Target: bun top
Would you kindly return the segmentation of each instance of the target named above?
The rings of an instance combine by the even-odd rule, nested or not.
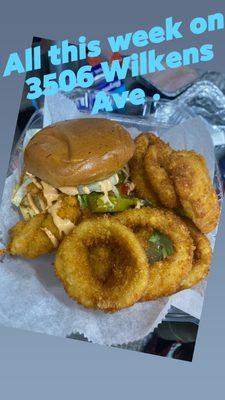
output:
[[[101,180],[111,175],[126,164],[132,158],[134,151],[134,143],[126,129],[119,124],[110,120],[101,118],[85,118],[87,119],[68,120],[51,125],[38,132],[31,140],[26,147],[24,157],[25,168],[27,172],[31,173],[46,182],[55,187],[70,186],[75,186]]]

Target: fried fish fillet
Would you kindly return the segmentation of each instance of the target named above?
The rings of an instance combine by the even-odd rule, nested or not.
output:
[[[31,259],[52,251],[56,248],[65,234],[60,234],[59,230],[56,226],[51,215],[47,213],[41,213],[26,221],[20,221],[13,227],[9,230],[10,237],[10,241],[8,244],[7,249],[10,254],[20,256]],[[71,196],[61,195],[60,198],[60,206],[57,212],[57,214],[60,218],[69,220],[74,224],[76,224],[80,216],[80,209],[76,198]]]

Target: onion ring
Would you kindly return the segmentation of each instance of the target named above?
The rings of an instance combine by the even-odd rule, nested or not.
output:
[[[135,143],[136,147],[134,155],[132,159],[130,160],[129,165],[131,179],[135,186],[135,190],[138,196],[143,199],[150,201],[151,203],[155,205],[158,203],[158,199],[146,175],[144,164],[144,159],[147,149],[149,145],[149,141],[150,133],[142,133],[135,139]]]
[[[181,219],[171,211],[167,210],[146,207],[139,210],[127,210],[115,217],[115,218],[128,227],[139,237],[138,229],[141,227],[148,231],[150,236],[152,229],[156,229],[167,235],[173,243],[174,247],[174,253],[162,261],[158,261],[153,264],[149,264],[150,277],[148,286],[142,299],[144,301],[152,300],[172,294],[179,289],[181,283],[190,271],[192,267],[193,249],[193,242],[187,227]],[[142,243],[143,231],[141,234],[140,242]]]
[[[174,187],[173,181],[170,177],[168,171],[168,165],[170,156],[173,151],[168,144],[165,143],[158,138],[151,134],[148,148],[146,152],[144,160],[145,170],[150,183],[153,189],[158,196],[160,203],[164,206],[168,208],[179,208],[179,200]]]
[[[55,264],[55,271],[69,296],[85,306],[90,308],[113,312],[130,306],[139,300],[143,294],[147,286],[149,277],[149,271],[147,257],[137,238],[131,230],[111,218],[103,217],[98,218],[81,222],[73,231],[70,235],[66,237],[60,245],[56,255]],[[102,245],[107,244],[114,247],[114,257],[111,261],[113,265],[108,278],[105,283],[95,275],[90,263],[90,252],[92,246]]]
[[[218,199],[214,188],[210,179],[204,158],[200,155],[193,151],[185,151],[174,151],[170,157],[169,167],[170,173],[174,183],[176,191],[179,197],[182,206],[185,212],[186,216],[190,218],[202,233],[207,233],[211,231],[216,227],[219,218],[220,210]]]
[[[195,248],[193,257],[193,261],[192,268],[187,277],[183,280],[181,285],[180,290],[188,289],[195,285],[207,276],[208,272],[209,272],[212,255],[212,251],[210,243],[207,237],[198,230],[190,220],[186,219],[185,218],[185,222],[189,230],[194,243]]]

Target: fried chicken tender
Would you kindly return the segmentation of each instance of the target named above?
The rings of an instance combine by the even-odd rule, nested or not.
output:
[[[212,255],[212,251],[210,243],[207,237],[198,230],[191,221],[186,218],[184,221],[188,228],[194,243],[195,248],[193,258],[192,264],[192,268],[188,275],[182,282],[180,289],[181,290],[190,288],[195,285],[199,282],[206,277],[209,271],[211,262]]]
[[[138,240],[132,231],[128,228],[112,218],[108,218],[100,217],[100,218],[83,221],[62,241],[56,254],[55,263],[55,271],[69,296],[86,307],[110,312],[114,312],[132,305],[140,299],[144,292],[147,286],[149,277],[149,271],[147,257]],[[107,265],[108,275],[105,280],[105,271],[104,274],[104,279],[100,278],[93,269],[91,262],[93,259],[93,249],[97,246],[109,246],[114,250],[110,253],[106,252],[103,256],[102,260],[106,261]]]
[[[179,290],[181,283],[189,273],[192,267],[192,261],[194,248],[191,236],[187,227],[180,217],[171,211],[162,209],[152,208],[147,207],[137,210],[128,210],[123,212],[115,218],[134,231],[142,246],[144,240],[144,248],[146,251],[147,245],[146,240],[147,236],[150,237],[153,229],[157,230],[168,236],[172,242],[174,247],[174,251],[172,254],[162,261],[158,261],[149,265],[150,279],[146,291],[142,298],[142,301],[154,300],[161,297],[169,295]],[[143,229],[148,233],[143,237]]]
[[[135,191],[140,198],[145,199],[149,201],[155,205],[158,203],[158,199],[146,175],[144,163],[144,159],[147,149],[149,145],[149,137],[150,133],[141,133],[135,140],[136,149],[133,157],[129,163],[130,174],[132,182],[135,184]]]
[[[26,258],[31,259],[52,251],[56,248],[63,237],[54,223],[51,215],[47,213],[42,213],[33,217],[27,221],[19,221],[14,227],[10,229],[10,241],[7,247],[8,252],[13,255],[21,256]],[[60,197],[60,206],[57,212],[58,216],[63,219],[67,219],[76,224],[80,216],[80,211],[78,203],[75,197],[62,195]]]
[[[206,164],[204,158],[200,155],[193,151],[188,151],[185,150],[181,151],[175,151],[170,155],[169,170],[182,206],[185,212],[186,216],[190,218],[202,233],[208,233],[216,227],[219,219],[220,209],[218,199],[214,188],[210,179]]]

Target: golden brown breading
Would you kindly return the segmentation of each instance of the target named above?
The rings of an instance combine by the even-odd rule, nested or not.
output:
[[[170,177],[168,171],[168,165],[172,151],[169,145],[161,141],[152,144],[150,140],[150,143],[145,155],[144,164],[146,173],[150,183],[158,197],[162,205],[168,208],[178,208],[180,203],[177,195],[175,189],[173,181]]]
[[[130,229],[111,218],[100,217],[100,218],[83,221],[62,241],[57,252],[55,262],[55,271],[57,275],[62,282],[67,293],[74,299],[88,308],[100,309],[100,310],[113,312],[132,305],[140,299],[144,292],[147,286],[149,277],[149,271],[147,257],[138,240],[134,234]],[[106,261],[110,267],[110,272],[105,282],[98,277],[90,264],[90,254],[92,247],[106,245],[113,246],[112,259]]]
[[[190,288],[195,285],[199,282],[206,277],[209,271],[211,262],[212,255],[212,251],[210,243],[207,237],[198,230],[191,221],[187,219],[184,220],[189,230],[194,243],[195,248],[193,258],[192,264],[192,268],[188,275],[182,282],[180,289],[181,290]]]
[[[34,258],[44,254],[52,251],[54,248],[53,244],[46,234],[42,228],[46,228],[50,230],[57,240],[59,240],[59,233],[53,222],[51,215],[47,214],[39,214],[26,221],[19,221],[10,231],[10,241],[8,245],[8,249],[9,253],[13,255],[22,256],[26,258]]]
[[[4,248],[1,248],[0,251],[0,257],[3,257],[7,252],[8,251]]]
[[[139,235],[137,227],[142,227],[149,232],[149,238],[153,229],[158,230],[170,238],[174,247],[174,251],[172,255],[168,256],[165,260],[156,262],[153,264],[149,264],[150,277],[147,289],[142,299],[144,301],[153,300],[163,296],[169,295],[179,289],[182,281],[190,271],[192,267],[192,262],[194,246],[189,232],[184,222],[174,213],[172,211],[148,207],[137,210],[131,210],[125,211],[117,216],[115,218],[133,230],[138,237]],[[143,243],[143,232],[141,232],[140,242]]]
[[[113,247],[108,244],[101,244],[103,245],[92,246],[89,250],[89,259],[90,265],[93,271],[93,272],[100,281],[105,282],[106,282],[112,269],[113,265],[115,261],[115,253],[114,255],[115,250]]]
[[[144,164],[144,159],[147,149],[149,145],[149,133],[144,133],[140,135],[135,139],[136,149],[133,158],[129,161],[130,176],[132,181],[135,185],[135,191],[139,197],[143,199],[148,200],[153,204],[157,204],[158,200],[157,196],[154,192],[148,179],[146,175]]]
[[[184,150],[174,152],[171,154],[169,166],[170,173],[174,183],[176,191],[179,197],[182,206],[186,214],[204,234],[213,230],[216,226],[218,222],[220,210],[217,196],[210,179],[205,161],[203,157],[193,151],[188,151]]]
[[[10,229],[10,241],[7,247],[9,252],[13,255],[22,256],[26,258],[34,258],[52,251],[55,247],[53,243],[49,238],[44,229],[47,229],[56,239],[59,242],[62,238],[57,227],[56,227],[50,214],[43,213],[37,215],[26,221],[19,221],[14,227]],[[80,216],[80,211],[78,203],[75,197],[63,195],[60,196],[61,204],[57,214],[59,217],[67,219],[76,224]]]

